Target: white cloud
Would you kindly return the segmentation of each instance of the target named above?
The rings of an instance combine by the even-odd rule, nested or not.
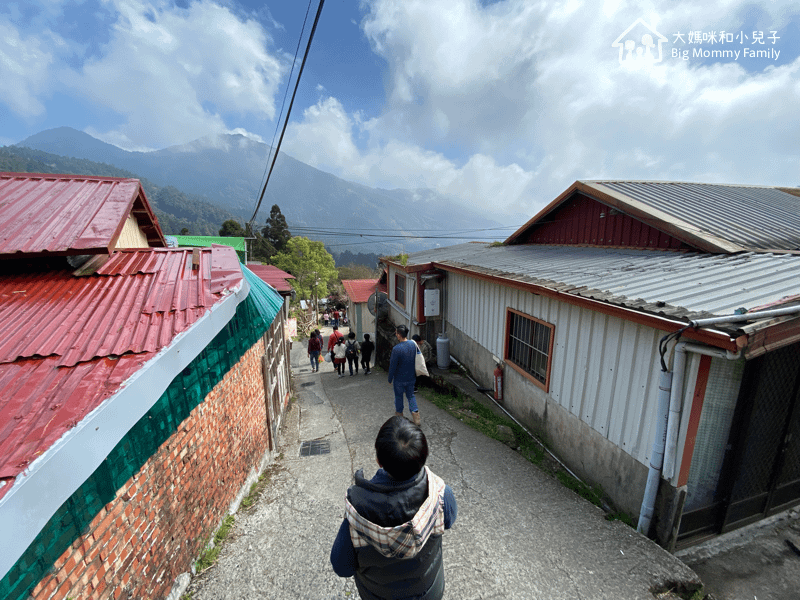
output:
[[[282,59],[266,50],[270,41],[262,26],[255,20],[243,20],[225,7],[206,0],[191,3],[188,9],[180,9],[165,1],[117,0],[113,3],[120,14],[102,56],[87,61],[79,73],[63,72],[64,82],[94,102],[122,115],[123,123],[109,132],[92,132],[107,141],[129,149],[151,147],[161,147],[227,131],[226,114],[253,115],[262,119],[273,119],[276,113],[274,98],[284,71]]]
[[[487,169],[510,177],[512,184],[503,196],[531,213],[579,178],[681,179],[795,185],[800,158],[796,143],[800,128],[794,107],[800,102],[800,61],[750,74],[738,63],[703,65],[696,61],[667,60],[643,72],[620,68],[612,41],[639,17],[646,17],[672,42],[674,31],[731,29],[742,24],[746,14],[757,14],[762,29],[782,28],[796,5],[790,2],[747,3],[739,0],[703,5],[670,2],[534,3],[524,0],[508,0],[482,7],[476,0],[373,0],[361,25],[373,48],[388,63],[388,107],[371,122],[370,139],[386,153],[393,147],[415,148],[436,147],[460,149],[461,168],[432,168],[421,152],[416,163],[430,182],[430,173],[457,173],[450,189],[469,189],[468,165],[483,165],[477,157],[494,157]],[[526,182],[527,190],[518,193],[520,182]],[[496,189],[496,185],[483,183],[485,190]],[[486,200],[497,197],[486,191]]]
[[[25,37],[7,20],[0,18],[0,92],[0,101],[7,105],[11,111],[25,119],[41,115],[45,109],[38,95],[46,90],[51,76],[50,68],[53,62],[53,55],[47,48],[46,38],[55,38],[47,32],[40,39],[32,36]]]
[[[303,121],[289,126],[282,149],[297,159],[342,177],[369,185],[387,188],[430,188],[440,193],[464,199],[474,204],[494,204],[499,211],[518,202],[533,175],[515,164],[506,166],[498,165],[490,155],[474,154],[462,167],[440,153],[428,150],[416,145],[394,140],[383,143],[372,143],[362,152],[354,139],[361,133],[369,134],[374,122],[361,123],[359,115],[349,116],[337,99],[327,97],[305,111]]]

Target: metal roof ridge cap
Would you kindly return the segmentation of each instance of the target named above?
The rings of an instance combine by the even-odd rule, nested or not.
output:
[[[614,183],[610,180],[606,182],[599,182],[581,181],[584,185],[613,199],[625,203],[641,213],[650,215],[661,222],[675,226],[689,235],[698,238],[722,250],[731,253],[748,250],[738,244],[734,244],[716,236],[700,230],[694,225],[661,210],[645,204],[636,199],[607,187],[604,183]],[[676,183],[674,182],[641,182],[645,183]]]
[[[0,500],[0,521],[8,525],[7,534],[0,537],[0,578],[9,571],[58,509],[85,481],[132,428],[159,399],[175,377],[195,359],[235,315],[237,306],[249,296],[249,287],[243,279],[244,285],[237,286],[231,293],[209,309],[191,328],[177,335],[171,344],[160,351],[122,384],[118,390],[88,414],[73,428],[66,432],[25,470],[18,475],[11,488]],[[163,387],[153,385],[153,381],[145,381],[144,374],[151,374],[164,383]],[[60,481],[61,493],[49,483],[55,480]],[[101,428],[104,433],[96,434]]]

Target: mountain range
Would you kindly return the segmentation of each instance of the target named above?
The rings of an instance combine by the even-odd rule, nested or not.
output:
[[[6,150],[49,165],[55,160],[74,160],[71,166],[96,171],[112,167],[142,180],[145,191],[156,209],[166,233],[178,233],[167,227],[187,227],[191,235],[215,234],[222,222],[231,217],[241,222],[250,221],[263,183],[270,146],[241,135],[222,135],[150,152],[126,151],[70,127],[61,127],[36,133]],[[503,227],[500,223],[432,190],[378,189],[344,180],[280,153],[255,221],[257,228],[264,225],[273,203],[279,206],[293,234],[323,241],[334,253],[343,251],[393,254],[455,244],[466,240],[429,239],[430,232],[492,229]],[[81,174],[110,175],[106,172],[85,172]],[[498,240],[508,235],[499,229]]]

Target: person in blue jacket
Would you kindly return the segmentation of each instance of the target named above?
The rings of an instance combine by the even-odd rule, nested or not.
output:
[[[355,583],[362,600],[440,600],[444,593],[444,574],[442,554],[442,537],[445,529],[451,528],[457,517],[457,504],[451,488],[425,466],[428,454],[427,440],[421,429],[403,417],[393,416],[382,425],[375,442],[376,456],[379,468],[372,480],[366,480],[361,469],[355,473],[355,483],[348,489],[345,504],[345,516],[332,547],[330,559],[334,571],[341,577],[355,576]]]
[[[395,399],[396,416],[402,416],[404,408],[403,395],[407,396],[409,408],[413,422],[419,426],[421,422],[414,391],[416,380],[415,359],[418,348],[415,342],[407,339],[409,330],[406,326],[401,324],[397,326],[395,334],[398,342],[392,349],[388,374],[388,382],[393,384]]]

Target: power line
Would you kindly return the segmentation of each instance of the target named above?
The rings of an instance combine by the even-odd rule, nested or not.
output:
[[[272,172],[277,158],[288,123],[293,105],[305,65],[324,4],[324,0],[320,0],[315,18],[301,65],[299,70],[291,100],[286,115],[283,128],[275,150],[272,162],[254,212],[248,224],[251,228],[263,200],[264,195]]]
[[[289,75],[287,79],[287,83],[284,95],[276,124],[275,130],[272,138],[264,171],[259,186],[260,189],[265,179],[275,145],[275,139],[278,134],[280,126],[280,119],[282,115],[295,66],[306,25],[311,6],[311,0],[309,1],[307,9],[298,39],[295,53]]]

